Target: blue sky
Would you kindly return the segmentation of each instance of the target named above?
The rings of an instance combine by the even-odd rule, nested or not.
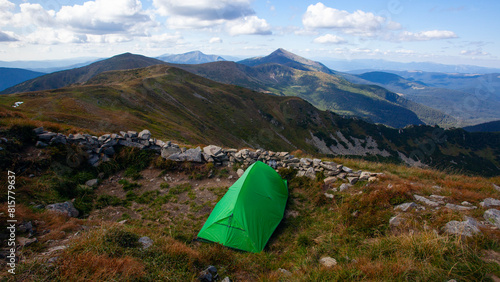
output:
[[[358,0],[344,1],[313,1],[231,0],[219,1],[197,0],[86,0],[71,1],[65,0],[0,0],[0,60],[39,60],[81,57],[107,57],[125,52],[154,56],[199,50],[203,53],[247,57],[267,54],[278,48],[283,48],[302,56],[315,59],[382,59],[401,62],[424,61],[451,64],[468,64],[500,68],[500,30],[500,1],[460,1],[391,0],[379,1]]]

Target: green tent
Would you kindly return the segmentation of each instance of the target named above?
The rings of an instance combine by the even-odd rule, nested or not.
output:
[[[251,252],[259,252],[263,250],[267,242],[283,217],[288,196],[288,192],[286,180],[281,179],[280,175],[267,165],[259,161],[250,166],[240,178],[231,186],[223,197],[217,204],[202,228],[198,234],[198,238],[222,244],[228,247]]]

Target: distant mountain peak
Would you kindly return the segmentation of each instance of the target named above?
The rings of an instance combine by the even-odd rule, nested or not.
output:
[[[237,63],[243,64],[249,66],[255,66],[263,64],[269,64],[271,63],[285,65],[297,69],[301,70],[314,71],[324,72],[330,74],[334,74],[334,72],[322,64],[318,62],[311,60],[305,58],[295,54],[282,48],[279,48],[267,56],[261,57],[256,57],[243,60]]]
[[[182,54],[164,55],[157,57],[159,59],[165,62],[171,63],[182,64],[199,64],[220,61],[225,61],[225,59],[220,56],[216,55],[208,55],[198,50],[194,50],[196,51],[192,51]]]

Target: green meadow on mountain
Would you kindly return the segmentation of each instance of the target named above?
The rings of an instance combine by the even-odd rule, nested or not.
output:
[[[160,137],[188,144],[212,143],[225,146],[263,148],[275,150],[300,150],[327,155],[351,155],[395,162],[411,163],[419,160],[424,164],[435,167],[462,170],[491,176],[499,171],[499,133],[468,133],[460,129],[447,131],[432,126],[413,126],[399,130],[369,123],[356,119],[346,119],[329,111],[322,111],[298,97],[270,95],[227,84],[218,83],[168,65],[155,65],[147,68],[105,72],[93,77],[85,83],[54,90],[30,92],[2,96],[0,102],[4,117],[18,117],[80,128],[95,132],[114,132],[125,130],[147,128]],[[21,107],[13,109],[12,105],[18,101],[24,102]]]

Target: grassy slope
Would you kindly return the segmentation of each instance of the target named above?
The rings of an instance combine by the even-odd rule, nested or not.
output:
[[[138,155],[139,151],[129,150],[121,151],[113,159],[115,165],[95,169],[87,167],[64,167],[65,152],[61,148],[37,149],[28,146],[20,151],[18,158],[28,164],[25,172],[17,171],[17,220],[32,222],[37,231],[34,235],[39,241],[19,251],[24,260],[18,264],[16,277],[8,274],[3,263],[1,274],[6,281],[32,280],[41,281],[69,281],[85,279],[91,281],[156,281],[160,280],[195,281],[199,272],[209,265],[215,265],[222,277],[228,276],[234,281],[336,281],[340,280],[415,281],[445,281],[451,279],[466,281],[488,280],[491,275],[499,276],[500,232],[489,228],[482,229],[483,234],[466,240],[441,233],[441,227],[450,220],[461,220],[465,214],[480,220],[485,209],[481,208],[466,212],[454,212],[445,208],[403,213],[408,220],[396,228],[389,228],[389,219],[397,214],[392,207],[404,202],[413,201],[413,194],[425,195],[436,194],[446,196],[446,202],[458,204],[465,200],[477,206],[482,199],[498,195],[491,183],[500,184],[500,177],[489,179],[395,165],[345,159],[334,160],[355,169],[383,172],[384,176],[375,183],[360,182],[345,192],[334,192],[323,186],[321,179],[313,180],[295,177],[288,171],[281,172],[289,181],[289,198],[286,210],[288,214],[279,226],[263,252],[255,254],[236,251],[216,244],[200,243],[193,240],[215,204],[227,190],[228,173],[234,176],[235,172],[208,166],[195,167],[183,164],[177,165]],[[76,197],[75,205],[91,217],[71,219],[45,211],[34,209],[29,203],[46,204]],[[88,179],[95,178],[99,172],[107,173],[99,187],[93,190],[80,185]],[[321,267],[319,259],[324,256],[334,257],[338,263],[334,268]],[[148,235],[155,243],[147,250],[142,250],[136,239]],[[138,179],[128,178],[126,169],[133,163],[140,166]],[[120,179],[140,185],[128,189]],[[72,183],[71,190],[61,190],[61,183]],[[5,229],[5,215],[0,215],[0,226]],[[68,246],[63,251],[50,251],[59,246]],[[58,260],[49,264],[46,259],[56,256]],[[63,167],[47,166],[47,163],[60,163]],[[324,192],[334,195],[333,199],[325,198]],[[279,271],[280,267],[290,272],[291,276]],[[18,232],[17,237],[26,237],[26,233]],[[440,191],[430,187],[441,186]],[[36,177],[27,177],[33,172]],[[5,173],[0,179],[5,182]],[[71,195],[60,194],[69,191]],[[116,222],[126,220],[122,225]]]
[[[106,71],[115,70],[139,68],[163,63],[162,61],[144,56],[125,53],[105,60],[96,62],[84,67],[61,71],[48,74],[29,80],[9,88],[1,92],[0,93],[5,94],[32,91],[39,91],[49,89],[55,89],[67,86],[76,83],[84,83],[92,77],[98,74]]]
[[[267,64],[250,67],[230,62],[217,62],[201,65],[180,65],[179,67],[202,76],[224,83],[234,84],[260,91],[265,91],[279,95],[298,96],[310,102],[317,107],[323,110],[327,109],[341,115],[356,116],[369,120],[386,124],[396,127],[402,127],[408,124],[419,124],[423,121],[428,124],[438,124],[446,127],[455,122],[454,119],[437,110],[415,103],[382,88],[368,85],[353,84],[337,76],[314,70],[301,70],[278,64]]]
[[[411,127],[401,131],[352,119],[345,119],[329,112],[320,111],[308,103],[296,97],[281,97],[260,93],[236,86],[217,83],[176,68],[161,65],[147,68],[102,73],[84,85],[43,92],[32,92],[1,96],[0,109],[5,118],[0,124],[4,126],[18,122],[39,125],[45,121],[50,127],[57,123],[62,129],[74,132],[83,128],[94,133],[149,129],[160,139],[192,144],[214,144],[235,147],[260,147],[277,151],[288,151],[299,149],[313,153],[319,152],[318,148],[309,141],[313,135],[320,138],[328,145],[339,145],[330,136],[340,132],[354,145],[353,137],[364,140],[368,135],[377,142],[378,146],[391,154],[390,161],[399,161],[397,150],[408,155],[415,152],[423,162],[435,167],[456,169],[486,175],[498,173],[500,134],[470,133],[461,130],[449,131],[443,134],[439,129],[427,126]],[[11,105],[17,101],[24,101],[21,107],[13,109]],[[71,125],[79,128],[71,130]]]

